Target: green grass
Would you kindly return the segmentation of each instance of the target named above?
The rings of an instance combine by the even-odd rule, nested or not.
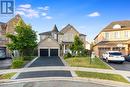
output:
[[[102,62],[104,61],[102,61],[98,58],[94,58],[91,64],[90,63],[90,58],[88,57],[71,57],[73,58],[68,58],[64,60],[71,66],[76,67],[82,67],[91,68],[95,68],[108,69],[112,69],[106,64]]]
[[[90,72],[80,71],[76,71],[76,74],[80,77],[94,78],[101,79],[110,80],[122,82],[129,83],[127,80],[120,75],[116,74],[108,74],[104,73]]]
[[[14,75],[17,73],[8,73],[6,74],[0,75],[0,79],[9,79]]]

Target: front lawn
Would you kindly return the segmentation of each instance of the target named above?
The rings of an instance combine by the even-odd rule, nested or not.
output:
[[[9,79],[14,75],[17,73],[6,73],[8,74],[4,74],[0,75],[0,79]]]
[[[112,69],[106,64],[102,62],[104,61],[102,61],[98,58],[94,58],[91,63],[90,65],[90,58],[88,57],[71,57],[73,58],[68,58],[64,60],[71,66],[76,67],[82,67],[91,68],[95,68],[108,69]]]
[[[80,71],[76,71],[76,74],[80,77],[94,78],[101,79],[110,80],[122,82],[129,83],[127,80],[120,75],[116,74],[110,74],[104,73],[90,72]]]

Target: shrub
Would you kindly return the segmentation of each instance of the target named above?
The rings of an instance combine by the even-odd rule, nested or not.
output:
[[[17,58],[13,59],[12,66],[12,68],[19,68],[23,67],[24,63],[25,62],[21,59],[23,58],[18,58],[16,59]]]
[[[68,53],[64,55],[65,60],[67,58],[73,57],[72,56],[68,51]]]
[[[84,57],[86,56],[90,56],[91,55],[91,51],[86,49],[82,50],[82,53],[80,55]]]

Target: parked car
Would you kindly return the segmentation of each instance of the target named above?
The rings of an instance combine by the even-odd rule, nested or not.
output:
[[[0,59],[5,59],[6,57],[5,51],[4,50],[0,50]]]
[[[126,61],[130,62],[130,54],[124,56]]]
[[[125,57],[123,56],[121,52],[117,51],[106,51],[102,56],[105,61],[108,62],[116,62],[123,63],[125,61]]]

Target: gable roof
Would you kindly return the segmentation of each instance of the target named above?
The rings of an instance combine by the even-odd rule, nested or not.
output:
[[[69,24],[63,28],[60,32],[60,33],[64,33],[68,31],[70,29],[74,29],[78,34],[79,32],[71,25]]]
[[[80,36],[87,36],[85,34],[81,34],[80,32]]]
[[[96,39],[101,32],[110,31],[114,31],[114,30],[118,31],[116,30],[127,29],[128,28],[129,30],[130,26],[130,20],[125,20],[121,21],[116,21],[112,22],[108,25],[102,30],[99,32],[99,34],[93,39]],[[121,28],[115,29],[113,29],[113,26],[117,24],[121,26]]]
[[[22,20],[21,16],[18,14],[16,15],[14,16],[16,17],[14,17],[7,22],[8,23],[14,21],[15,22],[19,22],[17,21]],[[23,22],[24,22],[24,21],[23,20]]]
[[[52,32],[54,32],[58,33],[59,32],[57,26],[55,24],[52,30],[52,31],[43,32],[38,35],[51,35]]]
[[[46,31],[48,32],[39,33],[39,35],[51,35],[51,31]]]
[[[55,42],[59,45],[59,43],[53,38],[49,36],[46,36],[48,37],[44,37],[46,38],[42,40],[38,43],[38,45],[49,38]]]
[[[103,31],[109,30],[113,30],[113,26],[117,24],[121,26],[121,28],[130,28],[130,20],[125,20],[123,21],[116,21],[111,23],[102,30]],[[120,28],[119,27],[119,29],[120,29]],[[117,28],[117,30],[118,30],[118,29]]]

